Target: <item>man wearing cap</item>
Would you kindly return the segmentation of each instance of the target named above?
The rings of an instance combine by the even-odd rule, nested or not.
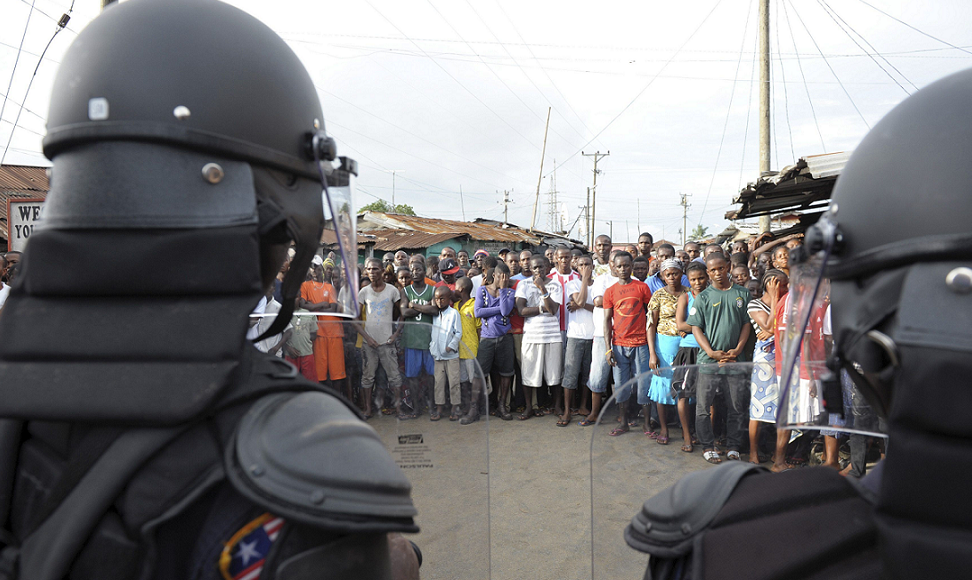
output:
[[[436,287],[445,286],[454,292],[456,288],[455,287],[456,277],[460,269],[458,264],[454,258],[446,258],[439,261],[439,272],[441,276],[441,280],[436,285]]]
[[[333,316],[318,316],[318,332],[313,345],[314,355],[318,381],[325,384],[329,380],[335,382],[346,378],[343,341],[343,330],[339,319]],[[312,313],[337,312],[339,308],[337,301],[337,293],[332,285],[323,278],[325,270],[333,271],[335,264],[329,257],[326,261],[316,254],[312,260],[311,277],[301,285],[301,292],[298,305]]]

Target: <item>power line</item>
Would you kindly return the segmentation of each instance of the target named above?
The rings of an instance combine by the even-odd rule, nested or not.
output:
[[[788,99],[785,75],[785,67],[782,59],[780,59],[780,69],[782,81],[784,109],[791,152],[791,158],[794,163],[797,159],[795,153],[792,130],[788,110]],[[779,10],[775,10],[778,25],[774,27],[775,29],[777,40],[778,55],[782,53],[782,47],[779,35]]]
[[[25,40],[31,17],[35,9],[34,5],[37,0],[32,0],[22,36],[18,50],[11,73],[7,88],[3,100],[2,105],[0,105],[0,119],[2,117],[12,86],[20,56],[23,50],[23,45]],[[10,130],[13,132],[14,128]]]
[[[559,87],[543,66],[531,47],[519,31],[514,22],[509,16],[498,0],[494,0],[497,6],[503,14],[519,38],[523,41],[523,45],[528,51],[536,62],[541,71],[560,96],[563,101],[579,121],[589,134],[593,134],[593,132],[583,119],[577,112],[570,103]],[[566,122],[566,117],[561,116]]]
[[[552,106],[551,101],[514,56],[499,38],[469,0],[465,2],[490,34],[518,68],[524,76],[539,93],[544,100]],[[569,127],[583,139],[587,137],[578,130],[561,113],[561,117]],[[482,56],[477,53],[477,55],[482,61]]]
[[[681,51],[694,37],[722,2],[722,0],[717,0],[716,4],[711,9],[692,33],[686,40],[676,51],[672,56],[651,79],[618,114],[613,117],[597,134],[580,149],[576,151],[560,164],[554,167],[552,171],[554,171],[572,159],[585,148],[596,140],[641,97],[659,76],[678,55]]]
[[[790,34],[791,43],[793,44],[795,54],[797,55],[797,63],[804,86],[810,107],[815,126],[819,136],[823,152],[827,151],[822,134],[809,91],[809,89],[800,59],[798,50],[795,42],[795,38],[789,18],[785,0],[781,0],[781,4]]]
[[[746,154],[746,145],[748,142],[748,134],[751,118],[751,111],[753,99],[753,91],[756,75],[755,71],[756,67],[756,57],[757,51],[754,50],[753,55],[751,76],[750,89],[748,100],[748,105],[746,117],[746,121],[739,174],[739,180],[737,184],[737,190],[741,190],[741,186],[743,178]],[[758,46],[759,42],[758,34],[754,42]]]
[[[714,183],[718,166],[722,151],[730,117],[732,104],[736,87],[734,82],[731,90],[728,104],[726,117],[715,162],[715,166],[712,175],[702,210],[702,214],[704,214]],[[735,74],[737,80],[741,65],[748,27],[752,12],[753,0],[749,1],[746,19],[743,32]],[[699,224],[701,225],[701,213]]]
[[[880,9],[864,0],[858,0],[862,3],[891,19],[927,37],[952,48],[972,55],[970,51],[929,34],[898,18]]]
[[[822,7],[824,11],[854,44],[859,48],[899,87],[907,95],[911,94],[885,67],[858,42],[842,24],[843,18],[838,21],[837,17],[831,13],[832,9],[824,0],[817,0],[818,4]],[[859,37],[861,35],[857,33]]]
[[[791,7],[794,11],[795,15],[817,49],[818,53],[822,56],[825,63],[846,96],[868,129],[870,129],[870,126],[852,98],[846,88],[840,80],[835,71],[827,59],[823,57],[823,53],[819,46],[798,12],[795,6],[791,3]]]
[[[424,50],[418,43],[413,40],[370,2],[369,0],[364,1],[380,16],[401,34],[407,40],[413,44],[428,58],[456,83],[474,98],[478,102],[498,118],[525,141],[535,148],[539,148],[533,142],[526,137],[503,117],[499,114],[477,95],[463,84],[435,59]]]
[[[23,102],[26,103],[32,85],[40,66],[44,60],[44,56],[56,37],[66,26],[70,19],[70,15],[73,11],[73,1],[68,13],[62,15],[61,19],[57,21],[57,26],[53,34],[41,54],[34,69],[25,92]],[[22,103],[19,109],[2,155],[0,155],[0,165],[2,165],[10,146],[13,136],[18,125],[20,117],[25,107]],[[0,117],[2,117],[2,110],[0,110]]]

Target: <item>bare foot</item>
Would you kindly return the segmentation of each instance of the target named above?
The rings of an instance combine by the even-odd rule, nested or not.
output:
[[[849,465],[839,472],[840,475],[845,477],[849,476],[852,469],[852,465],[849,464]]]
[[[789,470],[794,469],[793,465],[787,463],[779,464],[774,463],[774,464],[770,469],[773,473],[778,473]]]
[[[838,462],[833,462],[827,461],[822,463],[821,462],[821,467],[827,467],[835,470],[840,471],[840,466]]]
[[[577,412],[578,415],[582,415],[587,416],[585,415],[590,415],[590,410],[586,409],[579,409]]]

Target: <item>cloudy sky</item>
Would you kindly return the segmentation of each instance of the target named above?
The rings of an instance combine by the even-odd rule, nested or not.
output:
[[[689,193],[688,230],[701,223],[715,233],[727,225],[723,218],[740,186],[756,178],[758,159],[758,64],[755,59],[757,0],[546,2],[499,0],[411,0],[281,1],[233,0],[279,33],[303,60],[319,88],[329,132],[338,140],[339,151],[360,162],[358,205],[392,197],[393,169],[396,203],[410,203],[419,215],[452,219],[503,218],[503,190],[510,190],[509,222],[528,226],[539,181],[545,118],[552,109],[535,227],[550,229],[549,192],[557,180],[557,222],[582,239],[584,220],[576,221],[593,178],[593,160],[580,153],[611,152],[599,162],[595,233],[614,232],[615,241],[635,240],[640,229],[677,242],[683,218],[678,194]],[[778,169],[805,155],[851,150],[879,119],[910,93],[950,73],[972,65],[972,4],[967,0],[770,0],[773,110],[771,167]],[[69,0],[0,0],[0,147],[10,142],[4,164],[46,164],[40,150],[51,83],[63,54],[78,33],[99,12],[98,0],[76,0],[69,26],[51,41],[57,19],[72,6]]]

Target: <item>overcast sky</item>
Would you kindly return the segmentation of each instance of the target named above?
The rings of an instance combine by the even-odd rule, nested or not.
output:
[[[528,227],[537,188],[547,108],[552,107],[536,228],[549,229],[549,193],[555,176],[559,213],[569,228],[577,218],[593,177],[593,161],[579,153],[608,152],[599,163],[595,233],[607,233],[612,219],[615,241],[635,240],[640,229],[677,242],[682,221],[679,193],[689,193],[688,230],[700,223],[716,234],[728,223],[722,218],[742,185],[758,177],[758,64],[755,59],[757,0],[546,2],[499,0],[415,0],[279,1],[233,0],[279,33],[303,60],[318,87],[328,131],[337,139],[339,152],[359,160],[358,205],[392,197],[392,170],[396,170],[395,202],[411,204],[419,215],[452,219],[503,218],[502,191],[511,189],[510,222]],[[805,155],[852,150],[871,126],[912,91],[972,64],[972,3],[967,0],[770,0],[773,110],[772,169],[778,169]],[[69,27],[55,38],[37,70],[22,113],[19,108],[39,58],[71,0],[36,0],[31,14],[31,0],[0,0],[0,99],[9,92],[0,121],[0,147],[6,146],[15,120],[19,116],[5,164],[47,164],[40,152],[51,83],[63,54],[78,33],[98,12],[98,0],[76,0]],[[572,236],[583,238],[582,226],[573,227]]]

